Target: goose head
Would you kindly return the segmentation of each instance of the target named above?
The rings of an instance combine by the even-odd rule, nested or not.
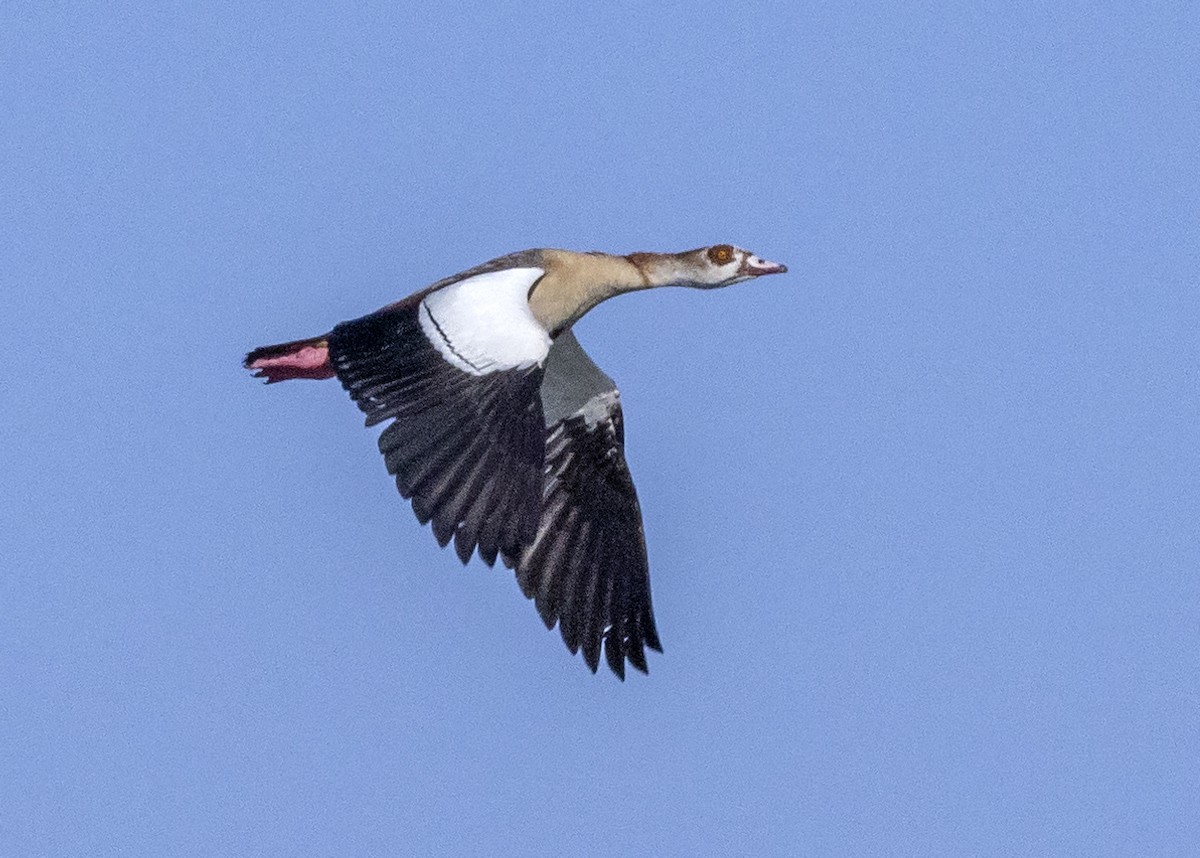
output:
[[[673,254],[641,253],[630,254],[628,258],[642,271],[651,286],[683,286],[705,289],[720,288],[768,274],[786,273],[787,269],[785,265],[766,260],[744,249],[728,244],[719,244]]]

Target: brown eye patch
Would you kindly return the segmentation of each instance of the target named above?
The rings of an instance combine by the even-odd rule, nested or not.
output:
[[[733,248],[729,245],[719,245],[709,248],[707,254],[710,260],[715,264],[720,265],[724,265],[730,262],[733,258]]]

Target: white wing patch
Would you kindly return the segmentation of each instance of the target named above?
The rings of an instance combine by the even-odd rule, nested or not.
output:
[[[420,304],[419,321],[423,332],[445,360],[466,373],[477,375],[532,366],[545,360],[552,340],[531,313],[527,298],[530,287],[545,273],[540,267],[522,267],[480,274],[447,286],[428,295]]]

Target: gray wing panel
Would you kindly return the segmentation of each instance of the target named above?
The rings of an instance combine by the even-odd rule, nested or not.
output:
[[[584,411],[590,401],[604,394],[615,394],[617,390],[615,382],[596,365],[583,350],[572,332],[568,330],[560,334],[553,343],[547,357],[541,387],[541,395],[545,425],[549,428]]]

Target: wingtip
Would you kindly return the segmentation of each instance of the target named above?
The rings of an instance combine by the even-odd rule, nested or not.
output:
[[[455,552],[461,562],[465,566],[468,564],[475,549],[475,543],[468,535],[469,531],[465,528],[460,528],[456,531],[454,540],[455,544]]]
[[[604,639],[604,654],[609,667],[613,674],[624,683],[625,677],[625,659],[622,650],[616,637],[610,634]]]

